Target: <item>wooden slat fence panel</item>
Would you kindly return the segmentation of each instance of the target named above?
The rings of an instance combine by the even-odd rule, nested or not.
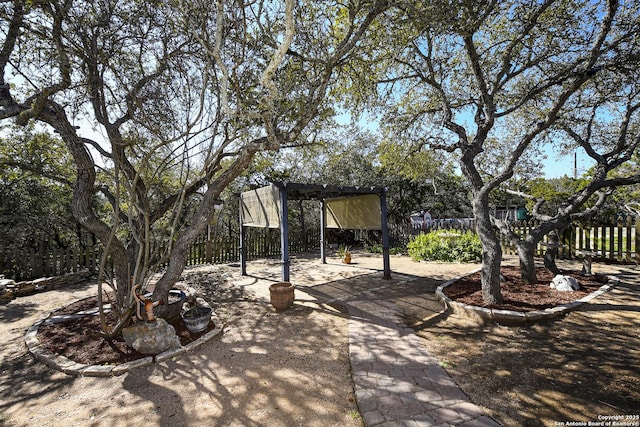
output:
[[[0,273],[6,277],[19,281],[33,279],[41,277],[51,277],[79,271],[85,269],[95,271],[99,263],[100,249],[92,247],[62,249],[54,246],[48,249],[30,250],[19,251],[16,253],[0,255]]]
[[[585,252],[592,252],[594,260],[610,262],[623,262],[636,263],[640,262],[640,217],[627,217],[625,218],[613,218],[605,224],[595,224],[587,223],[575,224],[562,232],[561,239],[562,246],[558,252],[558,259],[571,259]],[[535,223],[523,221],[512,224],[514,231],[522,236],[526,236]],[[515,247],[502,236],[502,243],[504,254],[515,254]],[[536,255],[543,255],[546,249],[544,245],[539,245],[536,249]],[[546,243],[549,237],[545,236],[542,242]]]
[[[559,259],[571,259],[584,252],[595,252],[594,260],[601,261],[640,263],[640,217],[615,218],[607,224],[575,224],[560,234],[562,246],[558,254]],[[0,252],[0,274],[15,280],[23,280],[60,275],[85,269],[95,272],[99,265],[102,248],[98,246],[64,250],[50,245],[42,244],[39,250],[27,251],[9,254]],[[203,233],[189,250],[188,265],[198,265],[208,263],[234,263],[240,260],[239,240],[237,236],[212,236],[209,240]],[[280,233],[278,229],[260,229],[248,228],[246,241],[248,260],[280,256]],[[319,230],[293,233],[289,236],[289,249],[292,254],[319,249]],[[416,235],[435,229],[426,230],[409,224],[389,224],[391,246],[404,246]],[[513,222],[514,231],[524,237],[537,224],[527,221]],[[442,223],[444,229],[462,231],[473,229],[473,224]],[[503,254],[516,254],[515,246],[502,237]],[[536,254],[542,256],[546,249],[545,245],[537,245]],[[549,237],[545,236],[542,242],[547,242]]]

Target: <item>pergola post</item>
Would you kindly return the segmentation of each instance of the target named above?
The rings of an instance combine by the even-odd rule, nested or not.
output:
[[[321,208],[320,217],[320,245],[321,263],[326,265],[326,206],[324,198],[320,200],[320,210]]]
[[[239,249],[241,269],[241,276],[247,276],[246,267],[247,258],[246,239],[246,228],[243,224],[242,215],[242,203],[240,203],[240,222],[239,245]]]
[[[280,204],[280,225],[281,247],[282,277],[282,282],[289,282],[290,277],[289,243],[288,213],[288,204],[287,206],[288,199],[287,190],[282,188],[279,190]]]
[[[390,247],[388,226],[387,219],[387,212],[386,189],[380,195],[381,218],[381,222],[383,245],[383,279],[391,279],[390,256]]]

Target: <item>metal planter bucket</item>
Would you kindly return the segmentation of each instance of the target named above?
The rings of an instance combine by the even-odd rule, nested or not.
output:
[[[211,320],[212,309],[208,307],[195,307],[189,310],[188,310],[181,315],[183,321],[188,330],[193,333],[198,333],[206,330]]]

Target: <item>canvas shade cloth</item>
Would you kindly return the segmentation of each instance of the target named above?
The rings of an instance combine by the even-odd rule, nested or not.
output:
[[[358,196],[334,198],[326,200],[326,228],[374,230],[382,230],[380,198],[377,194],[367,194]]]
[[[241,207],[241,217],[242,225],[251,227],[272,228],[280,228],[280,190],[272,184],[258,189],[241,193],[240,201]]]

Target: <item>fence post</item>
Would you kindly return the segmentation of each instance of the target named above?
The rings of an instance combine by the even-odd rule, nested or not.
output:
[[[612,219],[610,227],[609,228],[609,259],[614,260],[618,257],[615,256],[615,237],[616,237],[614,225]]]
[[[632,227],[633,225],[631,216],[627,216],[625,219],[625,234],[626,242],[625,259],[628,263],[632,261]],[[637,240],[636,245],[637,247]]]
[[[640,262],[640,215],[637,215],[635,219],[635,260],[636,264]]]
[[[573,228],[570,224],[562,231],[561,248],[561,255],[560,259],[572,259],[572,232]]]

